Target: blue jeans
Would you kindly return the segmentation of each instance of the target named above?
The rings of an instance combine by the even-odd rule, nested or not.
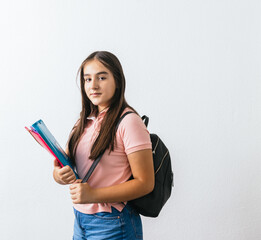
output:
[[[112,213],[107,212],[103,212],[92,214],[85,214],[78,211],[74,209],[75,218],[74,227],[74,231],[73,240],[110,240],[130,240],[143,239],[141,218],[138,213],[127,204],[121,212],[120,212],[112,206]]]

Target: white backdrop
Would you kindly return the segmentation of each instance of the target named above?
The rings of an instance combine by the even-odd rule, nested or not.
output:
[[[261,100],[261,16],[261,5],[259,0],[226,0],[216,1],[202,0],[164,1],[140,0],[124,1],[120,0],[76,1],[60,0],[48,1],[9,1],[0,2],[1,49],[0,126],[0,154],[1,158],[0,179],[0,239],[6,240],[27,239],[71,239],[73,228],[73,214],[68,186],[60,186],[52,180],[53,157],[37,144],[24,128],[42,118],[63,147],[66,142],[70,131],[79,114],[81,101],[79,89],[76,82],[76,71],[83,60],[94,50],[107,50],[115,54],[122,63],[127,82],[126,99],[141,115],[145,114],[150,117],[149,130],[159,134],[170,150],[175,178],[174,193],[157,219],[143,218],[144,239],[183,240],[254,240],[261,239]]]

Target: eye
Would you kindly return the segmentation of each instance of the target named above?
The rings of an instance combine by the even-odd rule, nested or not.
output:
[[[100,80],[105,80],[107,78],[103,77],[99,77]]]
[[[86,82],[90,82],[91,80],[91,78],[86,78],[85,80]]]

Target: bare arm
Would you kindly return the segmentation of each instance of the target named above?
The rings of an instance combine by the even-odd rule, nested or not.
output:
[[[151,149],[145,149],[129,154],[128,158],[133,176],[134,179],[120,184],[108,187],[94,189],[89,186],[88,183],[81,183],[78,181],[71,185],[70,188],[71,197],[74,203],[104,203],[119,202],[128,201],[145,195],[152,191],[154,187],[154,172],[152,152]]]

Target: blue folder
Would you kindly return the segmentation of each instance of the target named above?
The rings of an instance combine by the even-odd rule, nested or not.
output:
[[[36,122],[32,125],[32,127],[35,131],[36,130],[53,152],[61,163],[62,163],[63,166],[69,165],[73,171],[77,179],[79,179],[79,177],[75,170],[71,160],[69,158],[59,144],[51,133],[46,126],[42,120],[40,120]]]

